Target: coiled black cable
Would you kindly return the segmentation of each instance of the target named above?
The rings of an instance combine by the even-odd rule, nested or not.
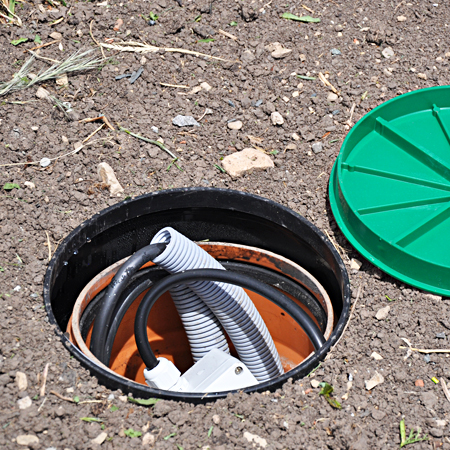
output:
[[[130,279],[144,264],[154,259],[162,253],[166,249],[166,244],[151,244],[139,250],[134,254],[123,264],[114,277],[106,290],[100,309],[96,317],[92,333],[90,349],[99,361],[106,365],[109,363],[109,356],[107,356],[107,339],[112,321],[114,310],[122,294],[127,287]]]
[[[311,341],[316,351],[320,349],[324,344],[325,340],[320,330],[314,322],[303,309],[281,292],[274,288],[245,275],[217,269],[197,269],[171,275],[155,283],[142,300],[137,311],[134,330],[137,347],[141,357],[146,365],[147,369],[152,369],[158,365],[158,361],[153,352],[149,343],[147,333],[147,322],[151,309],[158,298],[173,286],[188,283],[195,281],[219,281],[243,287],[263,296],[276,304],[292,317],[303,329]]]

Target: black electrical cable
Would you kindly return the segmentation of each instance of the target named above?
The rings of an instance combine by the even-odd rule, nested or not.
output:
[[[323,333],[326,327],[327,318],[322,306],[318,301],[310,292],[300,285],[287,278],[262,267],[247,264],[243,262],[221,261],[221,263],[226,270],[250,276],[260,282],[274,286],[297,299],[309,309],[318,323],[320,329]],[[148,287],[152,286],[156,282],[167,276],[167,271],[156,266],[152,266],[140,270],[130,278],[128,285],[121,295],[119,300],[116,305],[109,326],[108,324],[109,331],[106,343],[105,360],[109,362],[115,338],[121,322],[128,309],[138,296]],[[84,311],[80,319],[80,329],[83,340],[86,341],[91,326],[94,321],[106,292],[106,288],[94,297]],[[137,288],[142,284],[142,290]]]
[[[147,333],[147,321],[152,307],[159,297],[173,286],[198,281],[218,281],[236,285],[250,290],[270,300],[281,308],[291,316],[303,329],[311,341],[316,351],[320,349],[325,343],[325,339],[317,326],[304,310],[289,298],[285,295],[276,289],[252,278],[241,274],[218,269],[196,269],[171,275],[159,281],[153,285],[152,289],[147,292],[140,304],[135,319],[135,337],[137,346],[141,357],[146,365],[147,369],[151,370],[158,365],[158,361],[153,352],[149,343]]]
[[[124,263],[113,278],[107,289],[99,311],[96,317],[92,333],[90,349],[100,362],[106,365],[108,364],[106,357],[106,343],[109,332],[109,328],[112,321],[112,316],[116,305],[119,300],[121,295],[126,288],[131,277],[146,263],[153,260],[165,250],[167,244],[151,244],[139,250]]]
[[[167,276],[167,272],[163,269],[152,267],[151,268],[142,270],[138,277],[126,288],[117,304],[112,317],[105,346],[105,359],[109,364],[112,350],[115,338],[120,325],[128,309],[138,296],[153,285],[153,283]],[[151,278],[144,278],[149,276],[151,272]]]

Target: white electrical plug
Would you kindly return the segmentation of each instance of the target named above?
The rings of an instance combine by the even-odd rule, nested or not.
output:
[[[157,366],[150,370],[146,368],[144,371],[144,376],[147,383],[149,387],[165,390],[169,390],[180,380],[181,373],[172,362],[167,359],[163,357],[157,358],[159,362]]]

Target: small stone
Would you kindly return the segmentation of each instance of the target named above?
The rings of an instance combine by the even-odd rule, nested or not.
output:
[[[340,32],[343,31],[343,26],[339,24],[335,26],[335,30],[336,32]]]
[[[233,121],[228,123],[227,125],[229,129],[234,130],[240,130],[242,128],[243,124],[241,121],[237,120],[238,121]]]
[[[362,265],[362,262],[354,258],[350,261],[350,269],[359,271],[358,270],[361,268]]]
[[[49,91],[48,91],[44,88],[43,87],[39,87],[37,90],[35,95],[40,99],[44,99],[48,97],[50,95]]]
[[[391,47],[387,47],[383,49],[382,52],[381,52],[384,58],[388,59],[394,56],[395,53]]]
[[[155,442],[155,436],[152,434],[147,432],[147,433],[144,434],[142,438],[142,446],[147,448],[153,446]]]
[[[404,22],[408,19],[404,16],[398,16],[397,19],[398,22]]]
[[[115,31],[119,31],[121,27],[123,24],[123,20],[119,18],[119,20],[118,18],[113,29]]]
[[[275,111],[271,113],[271,120],[274,126],[275,125],[282,125],[284,122],[284,120],[280,113]]]
[[[382,320],[386,319],[388,315],[390,310],[390,306],[388,305],[378,310],[375,316],[376,319],[378,320]]]
[[[269,168],[273,168],[274,164],[270,157],[261,151],[251,148],[247,148],[239,152],[234,153],[225,157],[222,162],[223,168],[228,172],[231,177],[236,178],[241,176],[254,170],[265,170]]]
[[[145,56],[141,56],[143,57],[140,59],[140,65],[143,66],[146,64],[147,60]]]
[[[267,442],[266,439],[262,438],[260,436],[246,432],[245,431],[243,437],[250,443],[254,443],[253,445],[253,447],[256,443],[259,447],[264,448],[267,446]]]
[[[296,141],[300,140],[300,136],[296,133],[293,133],[292,135],[292,139]]]
[[[39,438],[37,436],[31,435],[18,435],[16,439],[17,444],[23,446],[29,446],[40,443],[39,442]]]
[[[423,356],[423,359],[426,364],[427,362],[427,364],[431,362],[431,356],[427,354]]]
[[[68,78],[66,73],[65,73],[57,77],[56,78],[56,84],[59,86],[68,86],[69,83]]]
[[[313,388],[318,388],[320,384],[320,381],[315,379],[316,378],[312,378],[310,383]]]
[[[76,152],[85,146],[84,145],[81,141],[77,141],[79,142],[74,143],[74,151]]]
[[[321,142],[317,142],[313,144],[312,145],[312,151],[316,154],[317,154],[323,151],[323,144]]]
[[[441,438],[443,435],[443,430],[440,428],[431,428],[429,431],[430,435],[436,438]]]
[[[212,420],[213,418],[213,423],[217,425],[220,423],[220,416],[216,414],[214,416],[213,414]]]
[[[332,92],[330,92],[327,97],[327,101],[332,102],[334,102],[338,100],[338,95]]]
[[[376,420],[381,420],[386,416],[386,412],[378,409],[379,410],[374,410],[371,415]]]
[[[444,332],[439,332],[441,333],[437,333],[436,336],[437,339],[446,339],[446,336]]]
[[[380,374],[377,371],[374,376],[369,380],[365,380],[365,384],[366,390],[371,390],[375,387],[384,382],[384,377]]]
[[[297,150],[297,148],[296,144],[292,143],[290,143],[286,145],[285,150],[293,150],[293,151]]]
[[[275,59],[281,59],[285,57],[292,52],[292,50],[284,48],[281,43],[277,42],[275,42],[265,46],[265,49],[271,52],[271,56]]]
[[[125,402],[125,404],[128,400],[127,401],[127,396],[123,395],[118,397],[120,401]]]
[[[384,68],[383,71],[384,74],[389,77],[393,77],[391,76],[393,75],[391,71],[386,68]]]
[[[151,129],[154,133],[158,134],[159,131],[158,127],[154,126],[152,126]]]
[[[25,183],[23,184],[31,189],[34,189],[35,188],[35,184],[29,181],[25,181],[27,182],[23,182]]]
[[[282,47],[278,48],[270,54],[275,59],[282,59],[289,55],[292,51],[291,49],[288,49]]]
[[[334,56],[338,56],[342,54],[341,51],[335,48],[331,49],[331,54]]]
[[[17,401],[17,402],[19,409],[23,410],[28,408],[31,407],[32,403],[31,397],[27,396],[23,398]]]
[[[37,126],[32,126],[31,129],[33,131],[38,131],[39,129],[39,127]]]
[[[106,432],[101,432],[96,438],[91,440],[92,444],[96,445],[100,445],[106,440],[107,436],[108,436]]]
[[[245,50],[241,56],[241,61],[244,63],[250,63],[256,59],[255,55],[249,50]]]
[[[419,73],[417,74],[418,78],[425,80],[427,80],[427,75],[423,73]]]
[[[282,98],[287,104],[290,100],[287,96],[283,96]]]
[[[66,144],[67,144],[69,143],[69,139],[65,136],[62,136],[62,142]]]
[[[436,60],[436,62],[442,62],[443,60],[443,58],[441,57],[437,57]]]
[[[295,98],[299,96],[300,94],[300,92],[299,91],[295,91],[292,93],[292,97]]]
[[[19,392],[24,391],[26,390],[28,386],[26,374],[22,372],[18,371],[16,374],[15,381],[18,387],[19,391]]]
[[[369,356],[372,358],[376,360],[381,360],[384,358],[381,355],[376,352],[371,352],[373,353]]]
[[[124,191],[124,190],[118,181],[114,172],[112,168],[109,164],[103,162],[97,165],[97,172],[100,180],[107,186],[111,194],[114,195],[118,194]]]
[[[415,386],[418,387],[419,387],[423,388],[424,386],[424,381],[421,379],[417,379],[415,382]]]
[[[48,36],[55,40],[59,41],[62,40],[63,37],[61,33],[54,31],[56,32],[53,32]]]
[[[188,116],[178,115],[172,120],[172,124],[180,127],[189,126],[200,126],[200,125],[192,116]]]
[[[438,419],[436,421],[436,425],[439,427],[445,427],[447,423],[447,421],[446,420]]]
[[[45,157],[40,160],[40,166],[44,168],[50,165],[51,161],[49,158]]]
[[[208,92],[213,88],[206,82],[202,82],[200,85],[201,88],[206,91]]]

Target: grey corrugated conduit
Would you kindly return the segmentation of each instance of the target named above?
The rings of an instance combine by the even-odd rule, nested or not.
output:
[[[221,282],[199,281],[187,285],[204,303],[220,322],[232,341],[241,360],[247,367],[259,382],[267,381],[284,373],[279,356],[269,332],[263,320],[250,299],[242,288]],[[151,244],[163,243],[167,244],[166,249],[152,261],[171,273],[178,273],[188,270],[204,268],[219,269],[225,270],[217,261],[197,245],[170,227],[166,227],[158,232],[152,240]],[[205,310],[196,302],[190,308],[188,293],[183,291],[181,309],[176,305],[186,329],[193,354],[203,355],[213,348],[222,348],[217,330],[224,336],[217,323],[217,329],[212,325],[211,316],[207,315],[203,316]],[[209,332],[205,332],[203,317],[207,317],[211,332],[216,338],[209,342]],[[171,291],[174,301],[179,289],[175,292]],[[196,310],[201,311],[201,317],[197,317]],[[210,344],[206,349],[205,343]]]

